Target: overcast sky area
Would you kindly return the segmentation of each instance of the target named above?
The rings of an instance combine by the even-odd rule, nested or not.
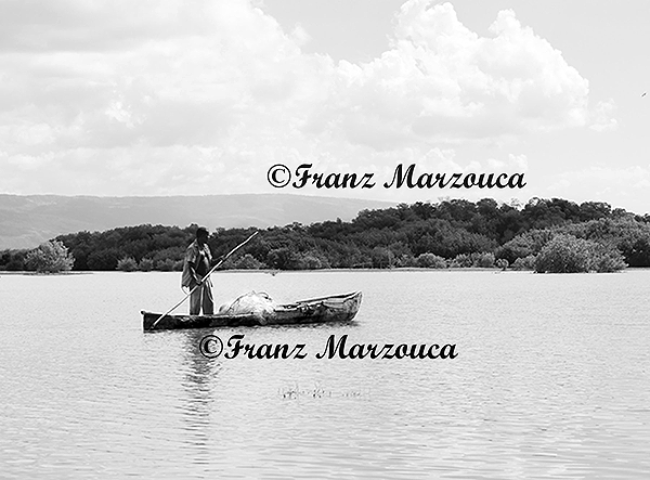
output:
[[[444,197],[526,202],[533,196],[602,201],[640,214],[650,210],[650,1],[615,2],[600,0],[464,0],[444,2],[425,0],[115,0],[1,0],[0,5],[0,193],[122,196],[251,193],[289,193],[405,201],[437,201]],[[524,172],[527,186],[520,190],[383,189],[398,164],[417,164],[416,172]],[[267,170],[278,162],[293,170],[302,163],[312,163],[316,172],[373,172],[378,182],[374,189],[275,189],[267,182]]]

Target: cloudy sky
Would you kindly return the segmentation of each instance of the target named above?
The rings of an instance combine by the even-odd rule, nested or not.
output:
[[[637,0],[615,3],[602,0],[463,0],[443,2],[416,0],[0,0],[0,194],[149,195],[249,193],[288,193],[382,199],[393,201],[435,201],[445,197],[516,199],[524,203],[533,196],[602,201],[642,214],[650,210],[650,1]],[[527,186],[520,190],[383,189],[398,164],[416,163],[416,172],[524,172]],[[279,162],[293,170],[302,163],[312,163],[315,172],[373,172],[378,182],[376,188],[342,190],[274,188],[267,182],[267,169]]]

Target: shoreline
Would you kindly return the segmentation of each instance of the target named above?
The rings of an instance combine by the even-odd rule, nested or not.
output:
[[[506,273],[536,273],[532,270],[515,270],[509,269],[472,267],[432,268],[408,267],[399,267],[401,268],[383,269],[361,268],[344,268],[338,269],[334,268],[306,270],[283,270],[261,269],[240,269],[218,270],[212,274],[251,273],[261,273],[273,275],[292,273],[306,273],[371,272],[383,273],[398,272],[483,272]],[[0,270],[0,276],[7,275],[17,276],[21,275],[26,276],[52,276],[85,275],[99,273],[121,273],[125,274],[142,273],[156,273],[175,274],[180,275],[181,271],[164,271],[154,270],[146,272],[140,271],[135,271],[129,272],[117,270],[109,271],[72,271],[52,273],[42,273],[27,271],[4,271]],[[623,273],[627,271],[639,271],[650,270],[650,267],[628,267],[624,269],[616,272],[602,272],[605,273]],[[599,273],[597,272],[578,272],[581,273]]]
[[[493,268],[467,267],[439,268],[399,267],[401,268],[384,269],[362,268],[343,268],[339,269],[335,268],[320,269],[288,270],[258,269],[239,269],[217,270],[212,274],[239,273],[264,273],[273,275],[283,273],[345,272],[407,272],[430,271],[502,271],[501,269]],[[153,270],[145,272],[137,270],[128,272],[119,270],[104,271],[100,270],[92,271],[74,271],[51,273],[45,272],[41,273],[30,271],[4,271],[0,270],[0,276],[5,275],[28,275],[35,276],[78,275],[100,273],[122,273],[126,274],[141,273],[154,273],[181,274],[181,271],[167,271]]]

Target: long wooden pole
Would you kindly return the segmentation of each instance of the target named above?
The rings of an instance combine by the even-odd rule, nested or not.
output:
[[[237,246],[233,249],[225,256],[214,266],[210,270],[204,277],[201,283],[203,283],[210,275],[214,271],[226,260],[231,256],[238,250],[250,241],[254,236],[258,234],[258,230],[250,236],[242,243]],[[158,322],[164,317],[169,314],[181,305],[201,284],[197,284],[196,286],[192,288],[190,292],[180,301],[170,309],[159,317],[153,324],[151,328],[153,329]]]

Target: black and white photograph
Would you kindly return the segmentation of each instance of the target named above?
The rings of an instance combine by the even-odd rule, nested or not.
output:
[[[178,479],[295,479],[642,480],[650,477],[650,3],[642,0],[227,0],[0,0],[0,480]]]

